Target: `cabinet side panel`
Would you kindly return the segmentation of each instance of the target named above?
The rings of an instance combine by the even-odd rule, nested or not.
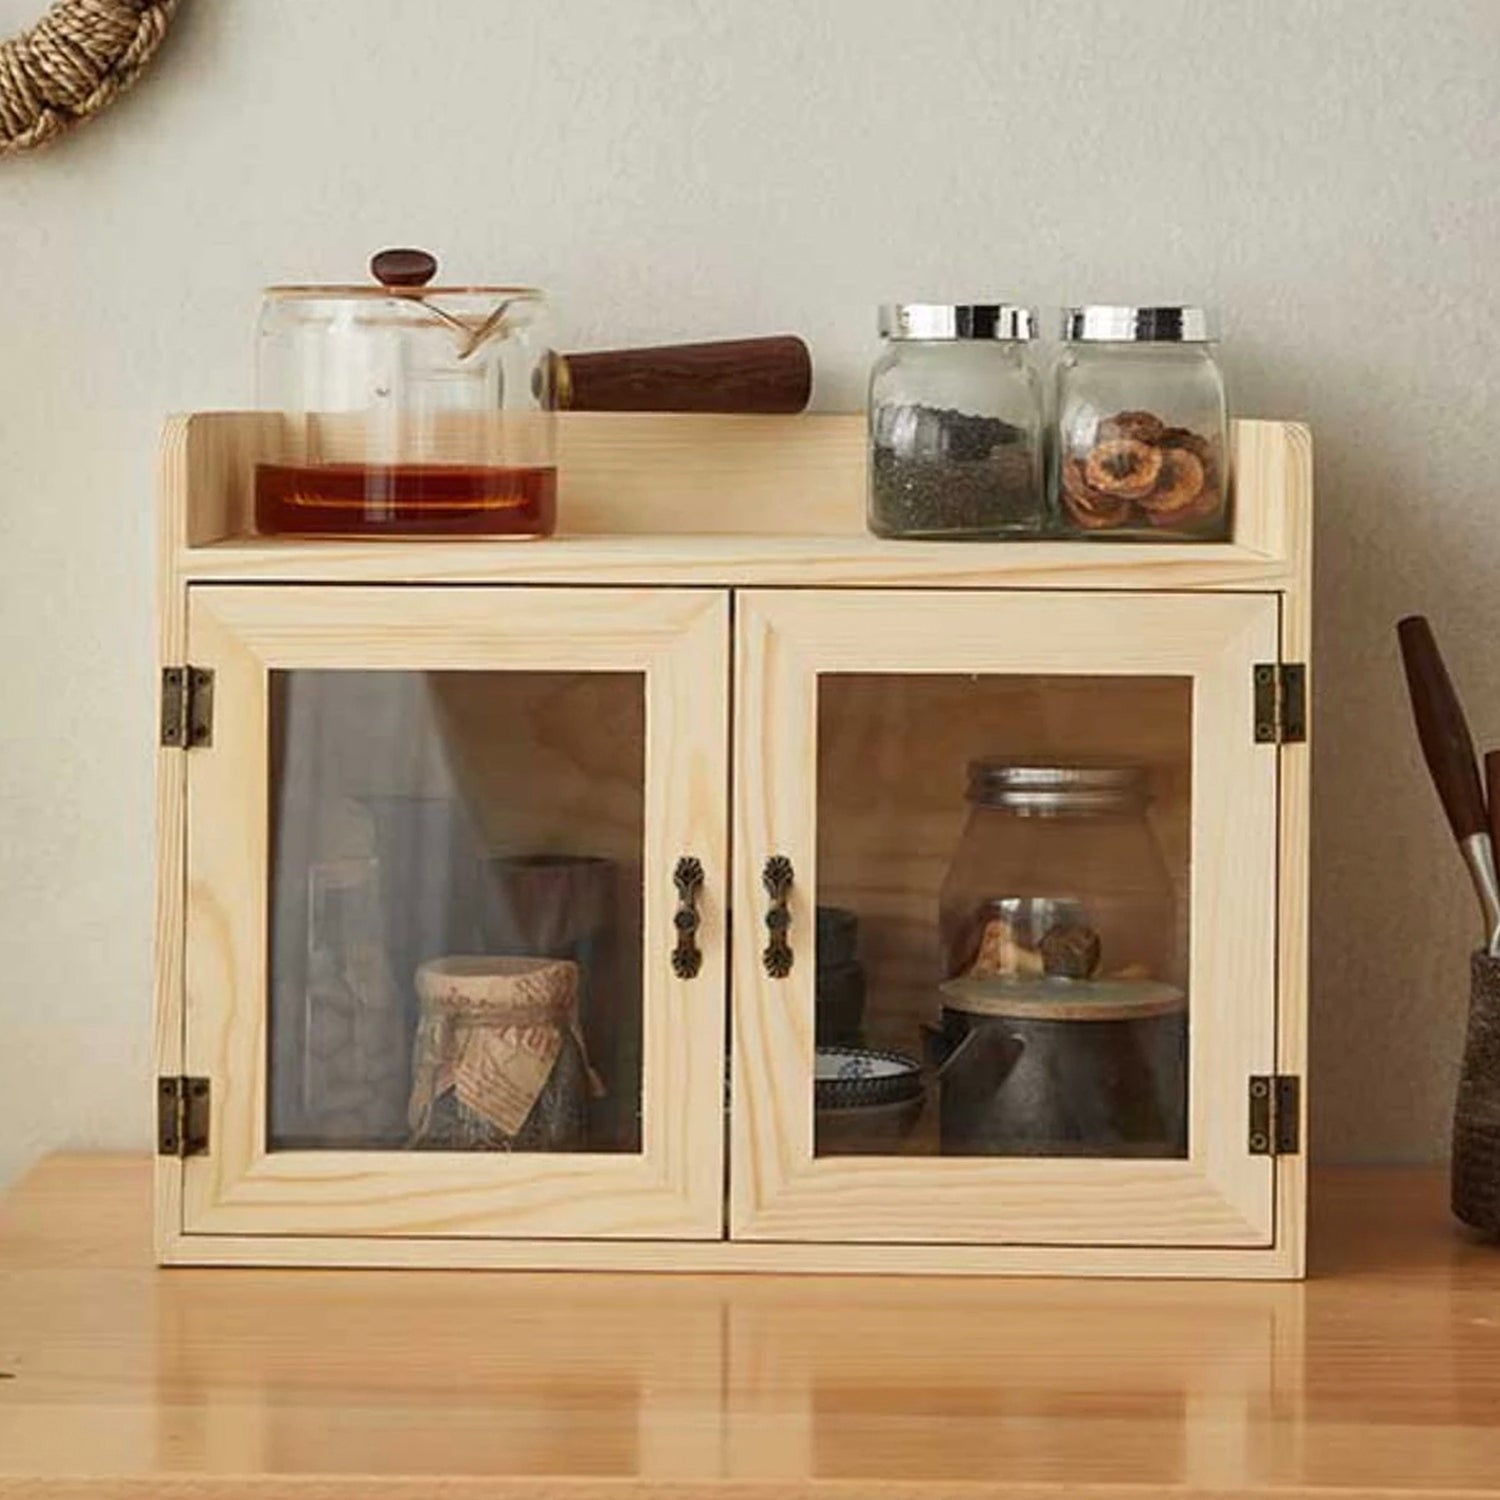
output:
[[[1304,1077],[1302,1154],[1283,1158],[1277,1162],[1276,1243],[1295,1275],[1305,1274],[1308,1162],[1311,1146],[1305,1118],[1308,1107],[1308,941],[1312,707],[1315,700],[1316,670],[1312,660],[1312,439],[1305,425],[1280,423],[1273,483],[1281,497],[1290,579],[1282,601],[1281,646],[1283,660],[1307,664],[1308,737],[1305,742],[1282,747],[1280,757],[1281,784],[1278,1011],[1278,1071]]]
[[[157,1075],[175,1075],[182,1071],[183,1018],[185,757],[181,750],[158,746],[156,751],[155,884],[153,955],[153,1056]],[[188,507],[190,431],[196,419],[176,416],[164,428],[159,463],[157,508],[157,669],[186,662],[186,592],[173,565],[184,531]],[[157,1158],[154,1179],[154,1237],[158,1260],[166,1262],[171,1240],[180,1234],[182,1222],[182,1164],[174,1158]]]
[[[1231,442],[1234,494],[1233,538],[1236,544],[1265,556],[1290,561],[1296,534],[1296,517],[1289,512],[1286,500],[1285,470],[1289,432],[1306,430],[1282,421],[1237,420],[1232,425]]]

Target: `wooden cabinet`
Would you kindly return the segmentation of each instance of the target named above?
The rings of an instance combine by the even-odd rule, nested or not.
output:
[[[541,544],[272,542],[248,535],[246,496],[255,461],[276,440],[270,418],[230,415],[183,418],[168,430],[164,475],[158,964],[158,1257],[166,1264],[336,1264],[1289,1276],[1302,1270],[1309,489],[1307,435],[1288,423],[1238,424],[1236,539],[1212,545],[882,543],[864,534],[859,418],[570,417],[564,424],[564,536]],[[1081,777],[1081,792],[1014,790],[1036,775]],[[886,1107],[885,1068],[907,1092]]]

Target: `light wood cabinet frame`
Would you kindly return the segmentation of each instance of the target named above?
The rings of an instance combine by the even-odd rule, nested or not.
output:
[[[740,1239],[1264,1247],[1272,1242],[1273,1161],[1247,1154],[1242,1100],[1249,1076],[1274,1071],[1277,747],[1253,738],[1253,677],[1256,663],[1278,660],[1278,604],[1274,595],[903,591],[898,610],[881,591],[754,591],[742,594],[737,611],[736,814],[735,910],[754,914],[766,905],[759,874],[772,855],[785,855],[797,873],[791,901],[793,945],[802,959],[784,979],[768,975],[754,940],[736,945],[731,1233]],[[1190,1156],[1176,1159],[814,1156],[812,911],[817,887],[817,698],[823,673],[1179,676],[1192,682]]]
[[[725,752],[728,703],[712,684],[727,681],[727,596],[713,591],[263,587],[194,588],[187,609],[191,660],[215,673],[214,744],[188,756],[185,1073],[212,1079],[211,1150],[184,1161],[183,1228],[189,1234],[718,1238],[721,1231],[721,1104],[725,930],[721,900],[726,862]],[[424,671],[639,671],[646,694],[642,1144],[639,1154],[266,1150],[269,673],[322,668]],[[701,859],[707,875],[701,971],[686,981],[672,972],[675,861],[688,853]]]
[[[653,864],[689,841],[710,867],[710,903],[732,882],[749,937],[736,951],[742,1106],[728,1121],[741,1159],[724,1172],[722,944],[713,930],[692,1021],[668,1000],[652,1023],[693,1052],[683,1098],[666,1104],[630,1183],[594,1177],[599,1157],[491,1167],[432,1157],[341,1163],[381,1178],[374,1209],[336,1178],[258,1153],[252,1032],[253,972],[243,952],[227,960],[192,929],[210,899],[243,935],[255,921],[233,885],[260,861],[254,735],[215,731],[225,754],[163,747],[158,762],[156,1053],[158,1074],[217,1073],[212,1146],[203,1158],[159,1157],[156,1182],[157,1255],[164,1264],[277,1264],[1280,1277],[1300,1275],[1304,1258],[1305,1154],[1253,1159],[1231,1151],[1229,1128],[1211,1129],[1191,1163],[1199,1187],[1167,1183],[1185,1164],[917,1161],[880,1180],[869,1161],[825,1197],[807,1150],[808,1088],[777,1102],[775,1128],[747,1110],[757,1078],[784,1080],[806,1020],[766,1004],[743,969],[758,950],[766,805],[806,772],[805,678],[828,664],[830,617],[848,618],[888,669],[894,633],[869,623],[917,591],[956,611],[983,594],[998,608],[1063,612],[1076,650],[1094,649],[1069,600],[1086,598],[1151,622],[1153,671],[1173,659],[1211,696],[1257,651],[1304,664],[1310,652],[1311,461],[1307,430],[1289,422],[1236,422],[1234,539],[1221,545],[1034,542],[1002,545],[881,542],[863,531],[864,425],[860,416],[755,417],[569,416],[562,423],[562,535],[548,543],[341,543],[255,539],[249,525],[252,466],[280,450],[278,418],[229,412],[173,419],[164,438],[159,651],[163,667],[189,663],[201,641],[222,659],[224,701],[255,701],[267,663],[485,665],[545,658],[563,666],[667,660],[683,713],[697,724],[697,798],[672,837],[668,803],[652,818]],[[1275,766],[1235,817],[1259,808],[1258,848],[1273,846],[1274,878],[1235,919],[1274,929],[1271,994],[1240,1027],[1225,1013],[1222,1077],[1205,1051],[1193,1093],[1194,1127],[1218,1088],[1238,1134],[1244,1122],[1243,1066],[1305,1074],[1309,744],[1254,747]],[[770,606],[789,652],[804,651],[800,710],[762,729],[761,752],[750,747],[752,698],[772,681],[745,636]],[[226,778],[216,797],[241,808],[240,851],[203,865],[212,888],[194,885],[197,805],[216,774]],[[1007,1177],[1031,1208],[1021,1233],[985,1204],[938,1230],[935,1202],[968,1202],[965,1168]],[[235,1008],[233,1057],[198,1050],[185,1011],[205,1005]],[[1170,614],[1178,605],[1212,616],[1215,658],[1174,656]],[[740,611],[736,756],[720,714],[732,686],[725,616]],[[1084,1194],[1121,1206],[1114,1230],[1047,1207]],[[670,887],[647,893],[652,961],[664,961]],[[737,847],[707,826],[727,813],[732,761],[740,799]],[[936,631],[906,659],[955,669]],[[782,756],[782,770],[751,793],[749,758]],[[501,641],[487,622],[514,607],[524,626]],[[420,1183],[435,1205],[408,1213],[404,1188]],[[522,1184],[536,1170],[546,1204]],[[831,1224],[846,1189],[853,1212]]]

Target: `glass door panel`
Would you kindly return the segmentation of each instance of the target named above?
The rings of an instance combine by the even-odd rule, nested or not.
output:
[[[748,591],[737,606],[736,901],[758,930],[735,951],[731,1233],[742,1238],[997,1244],[1248,1246],[1271,1243],[1273,1172],[1247,1149],[1247,1084],[1275,1058],[1277,749],[1254,741],[1255,665],[1278,659],[1279,613],[1272,595]]]
[[[311,671],[272,671],[269,684],[271,761],[268,1148],[639,1152],[646,684],[642,673]]]
[[[818,676],[814,1140],[816,1154],[1179,1157],[1187,1155],[1192,684],[1189,677],[832,673]]]
[[[189,1072],[212,1083],[211,1151],[184,1163],[184,1231],[225,1234],[715,1237],[722,1232],[722,1075],[727,804],[727,595],[683,590],[269,586],[193,588],[188,611],[192,663],[214,672],[214,740],[188,756],[188,906],[184,1048]],[[691,966],[681,962],[676,869],[687,858],[701,865]]]

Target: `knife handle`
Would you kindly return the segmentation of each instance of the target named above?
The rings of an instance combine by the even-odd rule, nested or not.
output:
[[[1500,852],[1500,751],[1488,751],[1484,757],[1485,778],[1490,820],[1490,829],[1495,849]]]
[[[553,371],[558,407],[581,411],[760,413],[796,413],[805,409],[811,394],[812,373],[809,350],[801,338],[788,335],[741,340],[557,355]]]
[[[1426,617],[1410,616],[1399,621],[1397,629],[1418,737],[1431,776],[1456,840],[1489,831],[1488,813],[1478,771],[1472,739],[1456,693]]]

